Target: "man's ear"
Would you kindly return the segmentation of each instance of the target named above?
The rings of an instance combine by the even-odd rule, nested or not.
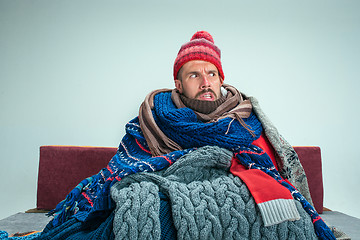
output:
[[[181,80],[177,79],[175,79],[175,85],[176,89],[180,92],[178,93],[182,93],[183,91],[182,87],[182,83]]]

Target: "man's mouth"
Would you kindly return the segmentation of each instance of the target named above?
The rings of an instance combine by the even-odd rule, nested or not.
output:
[[[213,101],[215,100],[215,96],[216,96],[214,92],[210,89],[205,89],[207,90],[204,90],[197,94],[196,99],[201,100],[209,101]]]

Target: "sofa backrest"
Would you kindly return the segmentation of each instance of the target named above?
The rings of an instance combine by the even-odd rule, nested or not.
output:
[[[37,200],[37,208],[39,209],[50,210],[55,208],[57,204],[65,198],[68,193],[84,179],[98,173],[102,168],[106,167],[111,158],[115,155],[117,148],[101,147],[90,147],[68,146],[40,146],[40,156],[38,177]]]
[[[90,147],[68,146],[40,146],[40,157],[38,178],[37,199],[37,209],[48,210],[54,209],[58,203],[64,199],[68,193],[84,179],[98,173],[102,168],[106,167],[111,158],[115,155],[117,148],[105,147]],[[310,191],[316,210],[321,214],[323,210],[323,187],[320,147],[293,147],[298,155],[307,175]]]

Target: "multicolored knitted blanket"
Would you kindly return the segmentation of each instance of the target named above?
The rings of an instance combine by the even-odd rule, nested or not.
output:
[[[99,173],[80,182],[55,209],[48,213],[55,216],[50,224],[55,227],[65,222],[70,218],[75,218],[82,222],[88,221],[95,217],[107,215],[115,206],[110,196],[110,189],[113,184],[125,177],[138,172],[152,172],[161,170],[169,166],[179,158],[193,149],[188,149],[180,151],[175,151],[165,155],[152,157],[150,152],[147,148],[146,141],[142,135],[137,117],[126,124],[126,134],[121,141],[117,151],[106,167],[102,169]]]
[[[155,172],[168,167],[178,159],[198,147],[209,146],[218,146],[232,151],[242,164],[248,168],[256,168],[264,172],[289,189],[295,198],[301,202],[304,208],[311,216],[315,225],[317,235],[322,239],[334,239],[330,230],[311,206],[300,193],[282,182],[280,174],[275,170],[269,170],[269,164],[272,164],[267,154],[259,154],[260,150],[251,144],[262,133],[262,126],[256,115],[252,114],[244,120],[245,124],[251,127],[252,134],[240,123],[230,118],[221,119],[215,122],[205,123],[199,121],[193,111],[188,108],[176,108],[172,101],[170,92],[156,94],[154,101],[153,115],[157,124],[166,135],[181,146],[183,150],[176,151],[160,156],[152,157],[140,127],[138,117],[126,124],[126,134],[120,144],[116,155],[112,158],[107,167],[101,170],[98,174],[84,180],[50,213],[55,215],[53,221],[49,224],[48,229],[55,228],[70,219],[76,219],[82,222],[88,222],[95,218],[108,216],[115,206],[110,196],[110,187],[128,175],[139,172]]]

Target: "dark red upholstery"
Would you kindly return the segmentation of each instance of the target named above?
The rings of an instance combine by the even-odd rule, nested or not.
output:
[[[108,162],[116,152],[117,148],[93,147],[63,146],[42,146],[40,149],[40,158],[38,178],[37,201],[37,209],[52,209],[79,183],[84,179],[98,173],[102,168],[106,167]],[[323,209],[323,184],[322,179],[321,156],[319,147],[294,147],[306,172],[309,184],[310,191],[316,210],[321,213]]]
[[[314,206],[318,213],[323,213],[323,186],[322,169],[321,152],[320,147],[310,146],[304,147],[293,147],[297,153],[305,171],[308,181],[310,192],[314,205]]]
[[[63,200],[68,193],[79,183],[84,179],[98,173],[102,168],[106,167],[111,158],[115,155],[117,148],[93,147],[63,146],[40,146],[40,157],[38,178],[37,201],[37,209],[53,209],[59,202]]]

